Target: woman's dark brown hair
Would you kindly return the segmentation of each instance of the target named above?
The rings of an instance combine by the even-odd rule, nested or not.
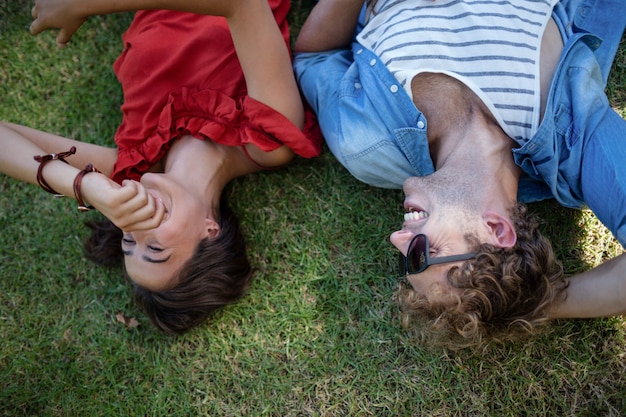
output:
[[[550,242],[540,233],[537,220],[528,213],[525,205],[519,204],[511,210],[511,217],[517,233],[517,242],[513,248],[501,248],[486,244],[478,244],[473,236],[465,236],[478,254],[474,260],[466,261],[461,267],[452,267],[448,273],[448,281],[457,291],[456,304],[437,304],[429,302],[426,297],[413,291],[409,285],[401,285],[398,295],[403,325],[408,326],[415,321],[421,322],[422,336],[431,341],[451,347],[477,346],[488,340],[511,340],[535,333],[540,327],[548,322],[547,311],[550,305],[564,295],[566,285],[562,266],[556,259]]]
[[[238,220],[223,198],[220,204],[219,222],[220,230],[219,236],[213,239],[205,238],[199,243],[193,256],[183,266],[178,274],[177,284],[169,290],[154,292],[133,283],[135,300],[149,318],[160,329],[171,334],[182,334],[199,324],[211,315],[216,310],[241,298],[246,292],[251,282],[252,270],[246,254],[245,242],[239,226]],[[98,264],[111,266],[124,262],[121,247],[122,232],[108,220],[86,223],[93,233],[85,242],[86,257]]]

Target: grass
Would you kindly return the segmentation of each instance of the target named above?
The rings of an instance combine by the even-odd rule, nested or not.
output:
[[[209,323],[178,339],[157,333],[130,301],[130,292],[118,269],[97,268],[82,257],[81,241],[87,233],[81,222],[98,214],[78,214],[69,199],[54,199],[34,186],[0,177],[0,416],[262,416],[621,416],[626,414],[626,366],[625,321],[621,318],[556,322],[544,335],[522,343],[486,346],[482,351],[447,352],[421,346],[400,328],[392,299],[398,259],[387,237],[401,223],[401,192],[371,188],[353,179],[326,150],[319,159],[299,160],[284,169],[250,176],[232,184],[232,201],[243,222],[257,275],[249,295],[242,302],[224,309]],[[30,1],[0,0],[0,118],[97,143],[110,144],[120,118],[121,93],[110,66],[121,48],[120,36],[130,20],[129,14],[89,19],[65,50],[55,49],[53,32],[33,37],[28,34]],[[569,273],[585,270],[621,252],[619,245],[590,212],[562,209],[551,201],[530,206],[544,218],[543,231],[551,237]],[[625,116],[626,48],[622,44],[609,90],[613,105]],[[293,1],[294,31],[303,22],[311,2]],[[118,313],[138,319],[140,326],[129,330],[115,318]]]

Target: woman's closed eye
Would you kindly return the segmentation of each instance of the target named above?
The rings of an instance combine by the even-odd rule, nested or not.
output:
[[[147,248],[149,252],[158,253],[163,252],[164,249],[160,247],[152,245],[147,245]],[[132,246],[136,245],[136,241],[132,239],[126,238],[122,238],[122,244],[125,246]]]

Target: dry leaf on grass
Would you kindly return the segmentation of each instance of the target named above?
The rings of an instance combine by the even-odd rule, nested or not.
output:
[[[134,318],[130,317],[127,317],[124,313],[120,312],[119,311],[116,315],[116,317],[117,321],[124,324],[125,325],[127,330],[131,330],[139,326],[139,322]]]

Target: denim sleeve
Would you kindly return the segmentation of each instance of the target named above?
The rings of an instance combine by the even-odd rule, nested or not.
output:
[[[295,53],[293,66],[297,82],[306,100],[316,115],[324,137],[328,140],[329,132],[341,132],[340,120],[338,116],[341,84],[344,77],[352,62],[352,52],[348,50],[334,50],[330,51],[299,53]],[[336,156],[342,164],[346,164],[341,158],[341,153],[337,153]]]
[[[582,157],[581,172],[583,196],[587,204],[597,217],[614,235],[622,245],[626,249],[626,163],[626,121],[607,105],[601,122],[588,140]]]
[[[555,12],[564,24],[565,37],[570,37],[572,32],[586,32],[591,33],[598,37],[600,42],[594,46],[596,58],[601,68],[603,80],[606,85],[610,70],[626,25],[626,16],[624,0],[561,0],[555,9]]]

